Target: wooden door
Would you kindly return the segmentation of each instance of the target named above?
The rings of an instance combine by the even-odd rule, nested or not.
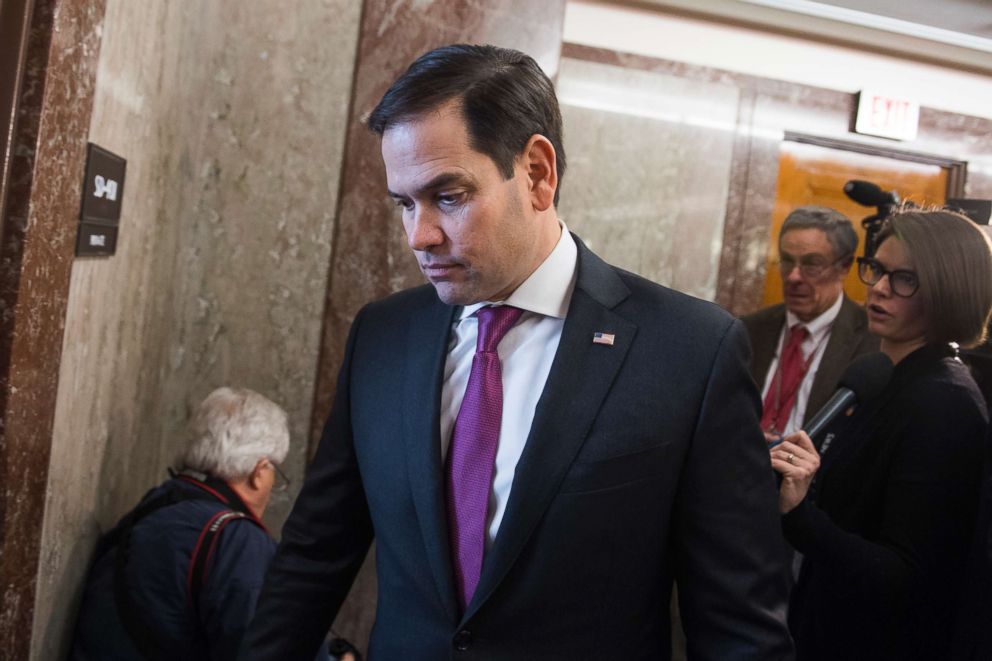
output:
[[[843,186],[848,180],[857,179],[874,182],[884,190],[896,190],[902,199],[921,204],[941,204],[946,200],[949,171],[944,166],[901,159],[788,140],[783,142],[780,149],[778,182],[771,226],[763,306],[782,303],[782,280],[777,266],[779,231],[786,216],[796,207],[811,204],[833,208],[850,218],[859,236],[858,255],[864,250],[864,230],[861,225],[861,219],[875,213],[875,208],[859,206],[843,193]],[[852,300],[864,303],[867,288],[857,279],[856,269],[852,268],[845,281],[845,291]]]

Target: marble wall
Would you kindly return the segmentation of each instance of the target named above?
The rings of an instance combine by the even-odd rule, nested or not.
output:
[[[769,245],[775,240],[770,231],[770,221],[775,203],[782,140],[805,136],[820,138],[885,154],[928,155],[941,159],[964,161],[967,165],[963,191],[966,197],[992,199],[992,120],[921,108],[919,133],[915,140],[895,143],[884,139],[857,135],[850,132],[850,124],[856,108],[856,95],[781,82],[740,76],[736,81],[748,102],[739,131],[748,140],[735,151],[735,165],[743,175],[736,179],[736,188],[729,199],[717,301],[736,314],[745,314],[762,307]],[[864,215],[869,215],[873,210],[866,208]]]
[[[687,292],[714,300],[736,315],[757,310],[762,301],[782,140],[806,136],[845,144],[861,149],[929,155],[968,163],[964,191],[967,197],[992,199],[992,121],[922,107],[918,138],[901,143],[850,133],[856,95],[679,62],[567,43],[563,45],[562,91],[566,108],[566,130],[570,167],[562,197],[562,215],[614,262]],[[570,103],[568,92],[575,71],[574,84],[589,86],[599,72],[609,72],[624,89],[612,91],[613,97],[589,93],[590,102]],[[616,224],[613,208],[623,208],[629,223],[620,223],[604,241],[596,236],[605,228],[585,227],[585,217],[599,215]],[[677,134],[665,135],[660,129],[668,122],[683,122]],[[596,199],[617,195],[613,204],[597,210]],[[595,159],[602,167],[575,165],[581,157]],[[646,103],[645,85],[654,86],[650,94],[662,103]],[[581,140],[586,152],[584,156],[571,146]],[[587,202],[575,206],[574,191]],[[576,123],[585,132],[575,137]],[[613,140],[622,138],[626,143],[618,147]],[[708,241],[692,232],[696,227]],[[653,106],[655,110],[628,110]],[[675,224],[668,218],[678,213]]]
[[[494,43],[527,51],[559,82],[569,160],[559,211],[568,224],[611,262],[743,313],[760,295],[780,143],[787,129],[843,137],[851,111],[852,96],[676,63],[569,45],[560,53],[565,1],[307,0],[292,5],[231,0],[127,1],[97,2],[38,0],[35,6],[56,47],[36,46],[26,99],[29,128],[19,192],[12,200],[14,225],[3,228],[3,284],[24,283],[0,300],[13,344],[2,351],[4,435],[0,451],[4,496],[2,649],[18,658],[46,659],[63,657],[94,541],[173,463],[191,408],[216,385],[253,387],[288,409],[294,445],[286,465],[296,487],[273,502],[266,519],[279,530],[334,395],[334,383],[348,327],[361,304],[422,281],[385,188],[377,139],[362,122],[391,81],[418,55],[434,46],[459,41]],[[71,260],[87,125],[89,139],[129,160],[117,256]],[[968,195],[992,198],[992,122],[923,109],[917,149],[969,161]],[[335,625],[337,630],[363,647],[374,615],[376,581],[367,562]],[[8,530],[29,530],[14,545]]]
[[[715,296],[731,168],[739,90],[734,86],[580,60],[565,57],[557,86],[565,125],[565,145],[569,163],[559,207],[560,216],[595,252],[611,263],[671,287],[711,301]]]
[[[86,129],[92,109],[103,0],[37,0],[33,6],[15,129],[11,136],[10,177],[0,239],[0,492],[0,657],[14,659],[28,658],[45,496],[43,487],[48,473],[54,410],[59,380],[59,364],[86,147]]]
[[[96,539],[150,487],[159,482],[181,446],[190,410],[212,389],[225,383],[254,388],[283,406],[289,415],[293,445],[285,466],[296,488],[274,497],[265,519],[277,532],[300,483],[305,461],[324,303],[361,5],[357,0],[306,0],[289,11],[280,3],[197,0],[146,2],[108,0],[89,139],[129,160],[117,254],[109,258],[75,259],[72,269],[53,436],[34,623],[32,659],[62,658],[74,619],[82,580]]]

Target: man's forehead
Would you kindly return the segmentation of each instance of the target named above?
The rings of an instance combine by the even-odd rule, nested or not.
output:
[[[381,149],[383,158],[387,166],[423,166],[435,161],[446,159],[463,159],[473,151],[468,131],[460,115],[447,112],[419,115],[391,126],[382,134]]]
[[[487,177],[497,170],[495,164],[489,156],[473,148],[466,133],[442,118],[437,116],[417,122],[407,122],[393,126],[383,134],[381,147],[390,193],[408,195],[416,192],[453,184],[471,184]]]
[[[427,172],[423,177],[409,181],[404,180],[394,183],[390,182],[389,172],[387,168],[387,184],[388,194],[392,197],[398,197],[425,192],[430,192],[449,187],[471,185],[476,179],[463,170],[443,170],[432,174]],[[398,189],[402,187],[402,190],[394,190],[393,185]]]
[[[391,135],[418,133],[428,133],[433,129],[449,134],[467,134],[467,127],[460,103],[455,101],[448,101],[434,107],[401,117],[392,123],[383,131],[382,136],[384,140]]]
[[[456,126],[446,126],[442,123],[427,121],[423,122],[412,122],[396,125],[383,134],[381,145],[382,156],[387,165],[414,164],[424,164],[447,157],[456,157],[459,153],[467,151],[467,136],[462,136]]]
[[[830,257],[833,252],[833,247],[824,231],[816,228],[789,229],[781,235],[779,241],[780,252],[784,252],[796,256],[812,254],[818,254]]]

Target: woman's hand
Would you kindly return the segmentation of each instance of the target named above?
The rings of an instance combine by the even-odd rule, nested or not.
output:
[[[805,497],[812,481],[820,465],[820,458],[812,442],[805,432],[799,431],[785,437],[782,442],[770,450],[772,468],[782,475],[779,500],[780,513],[784,514],[795,508]]]

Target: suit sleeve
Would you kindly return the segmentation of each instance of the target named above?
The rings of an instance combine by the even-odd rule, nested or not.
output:
[[[254,618],[245,639],[240,658],[253,661],[313,658],[324,639],[367,553],[373,537],[373,530],[355,452],[351,423],[350,383],[353,357],[362,317],[360,312],[350,330],[343,363],[339,374],[335,399],[315,457],[308,470],[302,490],[284,527],[282,539],[265,581]]]
[[[676,504],[674,544],[676,580],[689,660],[723,660],[792,659],[793,649],[786,622],[788,567],[786,549],[781,531],[774,477],[759,425],[760,400],[748,371],[749,353],[747,338],[741,322],[735,320],[726,330],[713,361],[690,448],[685,461]]]

